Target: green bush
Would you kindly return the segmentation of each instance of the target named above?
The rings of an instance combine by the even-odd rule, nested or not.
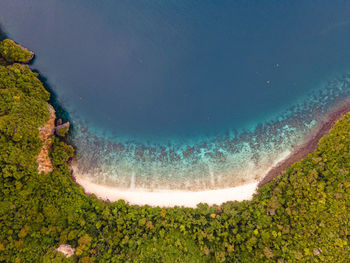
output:
[[[23,63],[27,63],[32,59],[33,55],[34,54],[21,46],[17,44],[12,40],[8,39],[6,39],[0,42],[0,53],[3,58],[8,62],[11,63],[18,62]]]
[[[58,138],[55,138],[53,142],[53,146],[51,152],[51,156],[52,162],[55,166],[66,165],[68,160],[74,155],[74,149],[72,146],[68,145],[64,142],[59,140]]]
[[[43,256],[42,261],[44,263],[73,263],[77,262],[77,258],[76,256],[72,256],[68,258],[67,258],[61,253],[54,250],[56,249],[50,248],[47,253]]]

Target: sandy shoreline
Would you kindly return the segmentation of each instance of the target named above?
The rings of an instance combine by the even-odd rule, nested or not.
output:
[[[228,201],[237,201],[250,200],[258,188],[266,184],[282,173],[288,167],[294,163],[302,159],[315,150],[321,137],[328,133],[332,126],[348,112],[350,112],[350,104],[346,103],[342,103],[336,107],[326,116],[324,121],[319,124],[305,140],[303,144],[291,152],[287,151],[274,163],[261,181],[255,181],[239,186],[229,188],[199,191],[161,190],[151,191],[147,189],[121,189],[95,183],[81,175],[76,174],[72,175],[74,181],[81,186],[86,194],[93,194],[101,200],[113,202],[122,199],[133,205],[145,205],[165,207],[183,206],[188,207],[195,207],[200,203],[207,203],[208,205],[221,204]]]
[[[127,189],[121,189],[97,184],[79,176],[75,176],[75,181],[84,188],[85,193],[90,194],[94,194],[101,200],[113,202],[122,199],[131,204],[167,207],[181,206],[190,207],[196,207],[197,204],[202,203],[207,203],[208,205],[221,204],[225,202],[234,200],[241,201],[251,199],[257,188],[258,182],[254,182],[240,186],[224,189],[212,190],[193,192],[189,191],[161,190],[154,191],[152,192],[145,189],[135,189],[131,190]]]
[[[250,200],[256,192],[259,182],[258,180],[251,181],[243,184],[232,187],[225,188],[211,189],[198,191],[184,190],[172,190],[168,189],[164,190],[159,189],[133,188],[120,188],[96,183],[86,177],[82,174],[77,174],[74,169],[74,165],[71,165],[72,171],[72,177],[75,182],[81,186],[86,194],[93,194],[98,198],[104,201],[113,202],[117,201],[121,199],[132,205],[144,205],[166,207],[182,206],[195,208],[200,203],[206,203],[209,205],[219,205],[228,201],[237,201]],[[290,155],[290,150],[287,150],[281,154],[270,167],[268,171],[277,165]]]

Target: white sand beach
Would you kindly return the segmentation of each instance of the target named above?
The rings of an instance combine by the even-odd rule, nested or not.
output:
[[[209,205],[219,205],[228,201],[236,201],[251,200],[258,187],[259,181],[257,180],[241,185],[234,187],[220,189],[197,191],[175,190],[156,190],[152,191],[148,189],[138,188],[121,188],[113,187],[96,183],[90,180],[83,175],[75,173],[74,165],[72,165],[74,172],[74,178],[76,183],[82,186],[86,194],[94,194],[98,198],[105,201],[115,202],[122,199],[133,205],[145,205],[165,207],[173,207],[178,206],[191,207],[195,208],[200,203],[206,203]],[[291,153],[290,149],[288,149],[282,153],[272,164],[265,168],[266,172],[267,172],[280,163],[287,159]]]
[[[258,184],[258,182],[253,182],[240,186],[230,188],[213,190],[199,191],[198,192],[184,191],[160,190],[151,192],[144,189],[120,189],[94,183],[85,178],[79,176],[75,176],[76,182],[83,187],[85,193],[94,194],[100,199],[107,201],[108,200],[112,202],[122,199],[130,204],[141,205],[145,205],[165,207],[183,206],[188,207],[196,207],[197,204],[202,203],[206,203],[210,205],[216,204],[219,205],[227,201],[231,201],[238,200],[236,201],[250,200],[255,192]]]

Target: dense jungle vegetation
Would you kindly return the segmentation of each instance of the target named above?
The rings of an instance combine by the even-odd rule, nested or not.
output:
[[[11,63],[18,62],[25,63],[29,62],[32,58],[34,54],[27,50],[29,49],[24,48],[21,46],[17,44],[12,40],[8,39],[6,39],[0,42],[0,54],[6,61],[7,62]]]
[[[38,136],[38,128],[50,118],[47,103],[50,95],[26,64],[0,65],[0,258],[1,262],[191,262],[350,262],[350,219],[349,215],[350,197],[350,115],[339,121],[328,134],[320,140],[317,150],[304,159],[291,166],[283,175],[261,188],[252,201],[228,202],[220,206],[211,207],[202,203],[197,209],[186,208],[165,208],[129,205],[122,201],[106,203],[84,194],[81,188],[72,181],[66,161],[73,156],[73,148],[58,138],[54,138],[51,156],[55,168],[50,174],[38,174],[36,157],[42,144]],[[74,256],[67,258],[54,250],[61,244],[69,244],[76,249]]]

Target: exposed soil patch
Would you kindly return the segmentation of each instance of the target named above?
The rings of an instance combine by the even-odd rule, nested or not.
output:
[[[49,156],[49,152],[52,146],[52,138],[54,134],[55,122],[56,117],[55,112],[55,111],[52,106],[48,104],[48,105],[50,112],[50,118],[45,124],[43,127],[39,127],[39,136],[43,143],[43,145],[39,154],[37,158],[38,166],[38,172],[41,173],[45,173],[45,174],[50,172],[53,170],[53,166],[51,160]]]

